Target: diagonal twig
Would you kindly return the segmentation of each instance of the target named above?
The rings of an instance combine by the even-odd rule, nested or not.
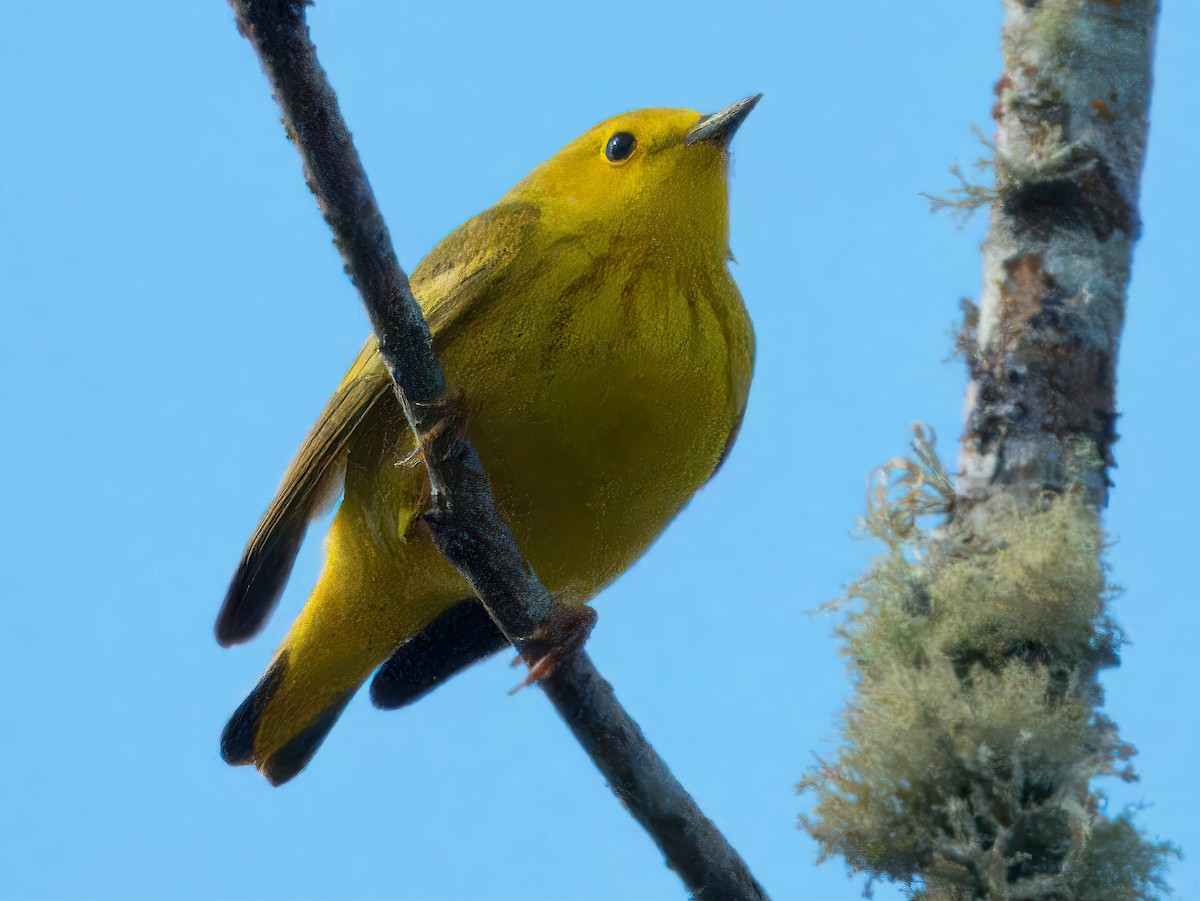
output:
[[[446,381],[433,351],[430,333],[391,244],[390,237],[337,102],[310,40],[303,0],[230,0],[241,32],[253,45],[282,110],[286,130],[302,155],[306,176],[366,309],[405,412],[418,437],[428,432],[441,413]],[[766,899],[766,895],[738,854],[677,781],[582,650],[578,650],[538,682],[627,809],[649,833],[692,895],[704,899]],[[490,484],[472,445],[463,435],[442,456],[425,455],[433,486],[443,486],[426,518],[440,550],[470,583],[498,626],[531,666],[541,658],[547,637],[563,629],[562,614],[521,553],[493,502]]]

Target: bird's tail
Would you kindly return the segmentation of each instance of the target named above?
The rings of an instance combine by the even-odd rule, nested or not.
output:
[[[287,686],[293,668],[286,649],[282,648],[255,687],[230,718],[221,735],[221,753],[224,760],[231,765],[255,765],[265,778],[277,786],[293,778],[307,765],[358,688],[356,684],[316,703],[309,702],[303,706],[309,708],[306,717],[289,717],[292,727],[279,740],[267,741],[261,736],[269,711],[278,717],[277,706],[289,706],[279,695],[288,692]]]
[[[254,765],[275,786],[290,780],[307,765],[360,685],[397,649],[423,633],[442,613],[463,597],[465,584],[429,541],[414,537],[383,553],[363,540],[363,523],[344,503],[331,529],[327,562],[312,595],[260,681],[231,717],[221,736],[221,756],[232,765]]]
[[[456,603],[392,653],[377,672],[371,686],[371,700],[377,708],[390,709],[405,706],[420,698],[463,669],[509,646],[477,599],[471,598]],[[318,702],[304,705],[311,711],[302,721],[298,719],[281,744],[267,748],[257,740],[261,720],[282,686],[289,683],[289,650],[283,647],[256,686],[231,717],[221,736],[221,754],[229,765],[255,765],[274,786],[290,780],[307,765],[362,682],[335,693],[323,692]]]

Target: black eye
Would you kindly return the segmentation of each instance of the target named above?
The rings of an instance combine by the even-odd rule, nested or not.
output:
[[[622,162],[630,157],[637,145],[636,137],[627,132],[617,132],[610,137],[605,148],[605,155],[611,162]]]

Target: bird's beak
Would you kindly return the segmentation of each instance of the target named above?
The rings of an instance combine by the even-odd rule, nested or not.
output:
[[[764,95],[760,93],[738,101],[718,112],[702,118],[687,134],[684,141],[685,145],[703,142],[724,146],[728,144],[741,124]]]

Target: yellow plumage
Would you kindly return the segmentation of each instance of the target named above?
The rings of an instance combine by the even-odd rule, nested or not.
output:
[[[752,369],[754,335],[739,293],[728,271],[727,140],[756,98],[711,117],[680,110],[643,110],[610,119],[580,137],[520,182],[498,204],[452,233],[418,266],[411,279],[450,384],[462,387],[468,432],[493,483],[496,502],[537,574],[561,603],[584,603],[633,563],[719,465],[743,416]],[[434,548],[419,518],[427,493],[425,468],[406,459],[414,445],[372,338],[364,348],[304,444],[247,550],[218,621],[218,639],[227,644],[247,639],[263,624],[282,588],[309,519],[342,490],[321,577],[267,673],[225,729],[223,752],[230,763],[255,763],[272,782],[285,781],[305,765],[351,694],[400,647],[390,678],[413,678],[413,696],[498,645],[485,618],[469,614],[470,588]]]

